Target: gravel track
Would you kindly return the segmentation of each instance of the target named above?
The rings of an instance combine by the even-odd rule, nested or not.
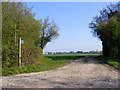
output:
[[[2,77],[2,87],[5,88],[118,88],[118,71],[105,64],[101,64],[92,57],[84,57],[77,60],[72,60],[71,63],[66,65],[66,66],[53,70],[41,72],[38,72],[26,74],[22,74],[10,76]]]

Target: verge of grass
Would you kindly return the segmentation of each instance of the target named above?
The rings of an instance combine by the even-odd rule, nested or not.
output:
[[[46,71],[55,69],[63,66],[69,62],[71,60],[75,60],[81,57],[92,56],[94,55],[82,55],[78,54],[80,55],[76,54],[78,55],[72,54],[74,55],[45,55],[45,59],[41,60],[42,61],[38,64],[35,64],[24,66],[19,67],[5,68],[2,69],[2,76],[14,75],[17,74],[28,73],[35,72]]]
[[[108,64],[119,70],[120,70],[120,59],[111,58],[99,56],[95,58],[97,58],[97,60],[99,60],[101,62]]]
[[[67,62],[64,60],[52,61],[54,60],[50,59],[46,58],[46,59],[41,61],[40,64],[36,64],[25,66],[19,67],[5,68],[2,69],[2,75],[4,76],[18,74],[24,73],[37,72],[50,70],[60,67],[65,63]]]
[[[79,54],[77,57],[76,55],[72,56],[70,55],[66,56],[62,55],[63,56],[58,56],[54,55],[56,56],[52,55],[54,56],[45,56],[45,59],[44,60],[40,60],[42,61],[38,64],[35,64],[24,66],[19,67],[5,68],[2,69],[2,75],[5,76],[19,74],[24,73],[37,72],[51,70],[61,67],[67,63],[71,60],[74,60],[80,57]]]

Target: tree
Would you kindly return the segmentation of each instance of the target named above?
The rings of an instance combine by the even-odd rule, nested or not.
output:
[[[92,28],[92,32],[94,36],[99,38],[102,42],[103,48],[103,56],[108,57],[112,57],[117,58],[115,57],[120,57],[120,25],[119,27],[120,23],[120,2],[119,2],[115,4],[112,4],[108,6],[101,11],[100,10],[100,15],[95,17],[94,19],[93,17],[93,21],[90,24],[90,28]]]
[[[39,47],[41,47],[43,49],[49,41],[50,43],[51,41],[59,36],[58,32],[59,28],[54,22],[55,21],[51,21],[50,22],[49,17],[47,17],[43,20],[41,19],[40,21],[41,25],[40,34],[41,32],[40,37],[40,38],[37,43],[38,45],[39,43]]]
[[[19,42],[20,36],[25,43],[22,46],[22,65],[25,65],[39,63],[40,61],[40,57],[42,60],[42,50],[38,47],[35,44],[35,43],[38,39],[40,35],[40,33],[39,31],[41,27],[39,26],[41,25],[39,21],[35,19],[34,20],[34,15],[35,14],[31,13],[31,9],[29,8],[24,4],[20,2],[2,2],[2,35],[2,59],[3,59],[2,63],[2,67],[11,67],[18,66],[19,47]]]

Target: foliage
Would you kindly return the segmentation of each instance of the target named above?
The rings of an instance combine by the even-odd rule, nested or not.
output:
[[[30,57],[29,60],[29,62],[33,62],[32,64],[36,63],[36,62],[38,63],[43,57],[41,53],[42,53],[41,49],[36,46],[35,44],[36,42],[39,38],[40,33],[39,30],[41,27],[40,28],[40,23],[39,21],[34,19],[34,14],[31,13],[31,9],[26,7],[23,3],[17,2],[2,2],[2,22],[3,20],[2,25],[2,57],[3,61],[2,62],[4,68],[7,67],[14,67],[18,66],[19,46],[19,38],[21,37],[24,42],[25,42],[22,46],[22,54],[24,53],[24,55],[22,55],[22,63],[24,65],[31,64],[24,60],[28,57]],[[29,53],[26,52],[28,51],[24,49],[30,49]],[[35,52],[39,54],[39,56],[34,53]]]
[[[59,28],[58,27],[54,22],[55,21],[50,21],[49,18],[48,16],[46,19],[42,20],[43,19],[40,20],[41,26],[40,33],[41,31],[40,38],[37,43],[38,45],[39,43],[39,46],[43,49],[46,45],[49,41],[50,42],[57,37],[58,37],[59,34],[58,33]]]
[[[107,57],[120,58],[120,8],[119,10],[120,6],[120,2],[119,2],[115,4],[110,4],[112,5],[108,6],[101,11],[100,10],[100,15],[95,17],[94,19],[93,17],[93,21],[90,24],[90,28],[92,28],[92,32],[94,36],[98,37],[102,42],[103,48],[103,56]]]

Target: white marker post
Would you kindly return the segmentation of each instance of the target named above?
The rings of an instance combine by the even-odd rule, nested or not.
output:
[[[19,45],[19,67],[21,67],[21,38],[20,36]]]

